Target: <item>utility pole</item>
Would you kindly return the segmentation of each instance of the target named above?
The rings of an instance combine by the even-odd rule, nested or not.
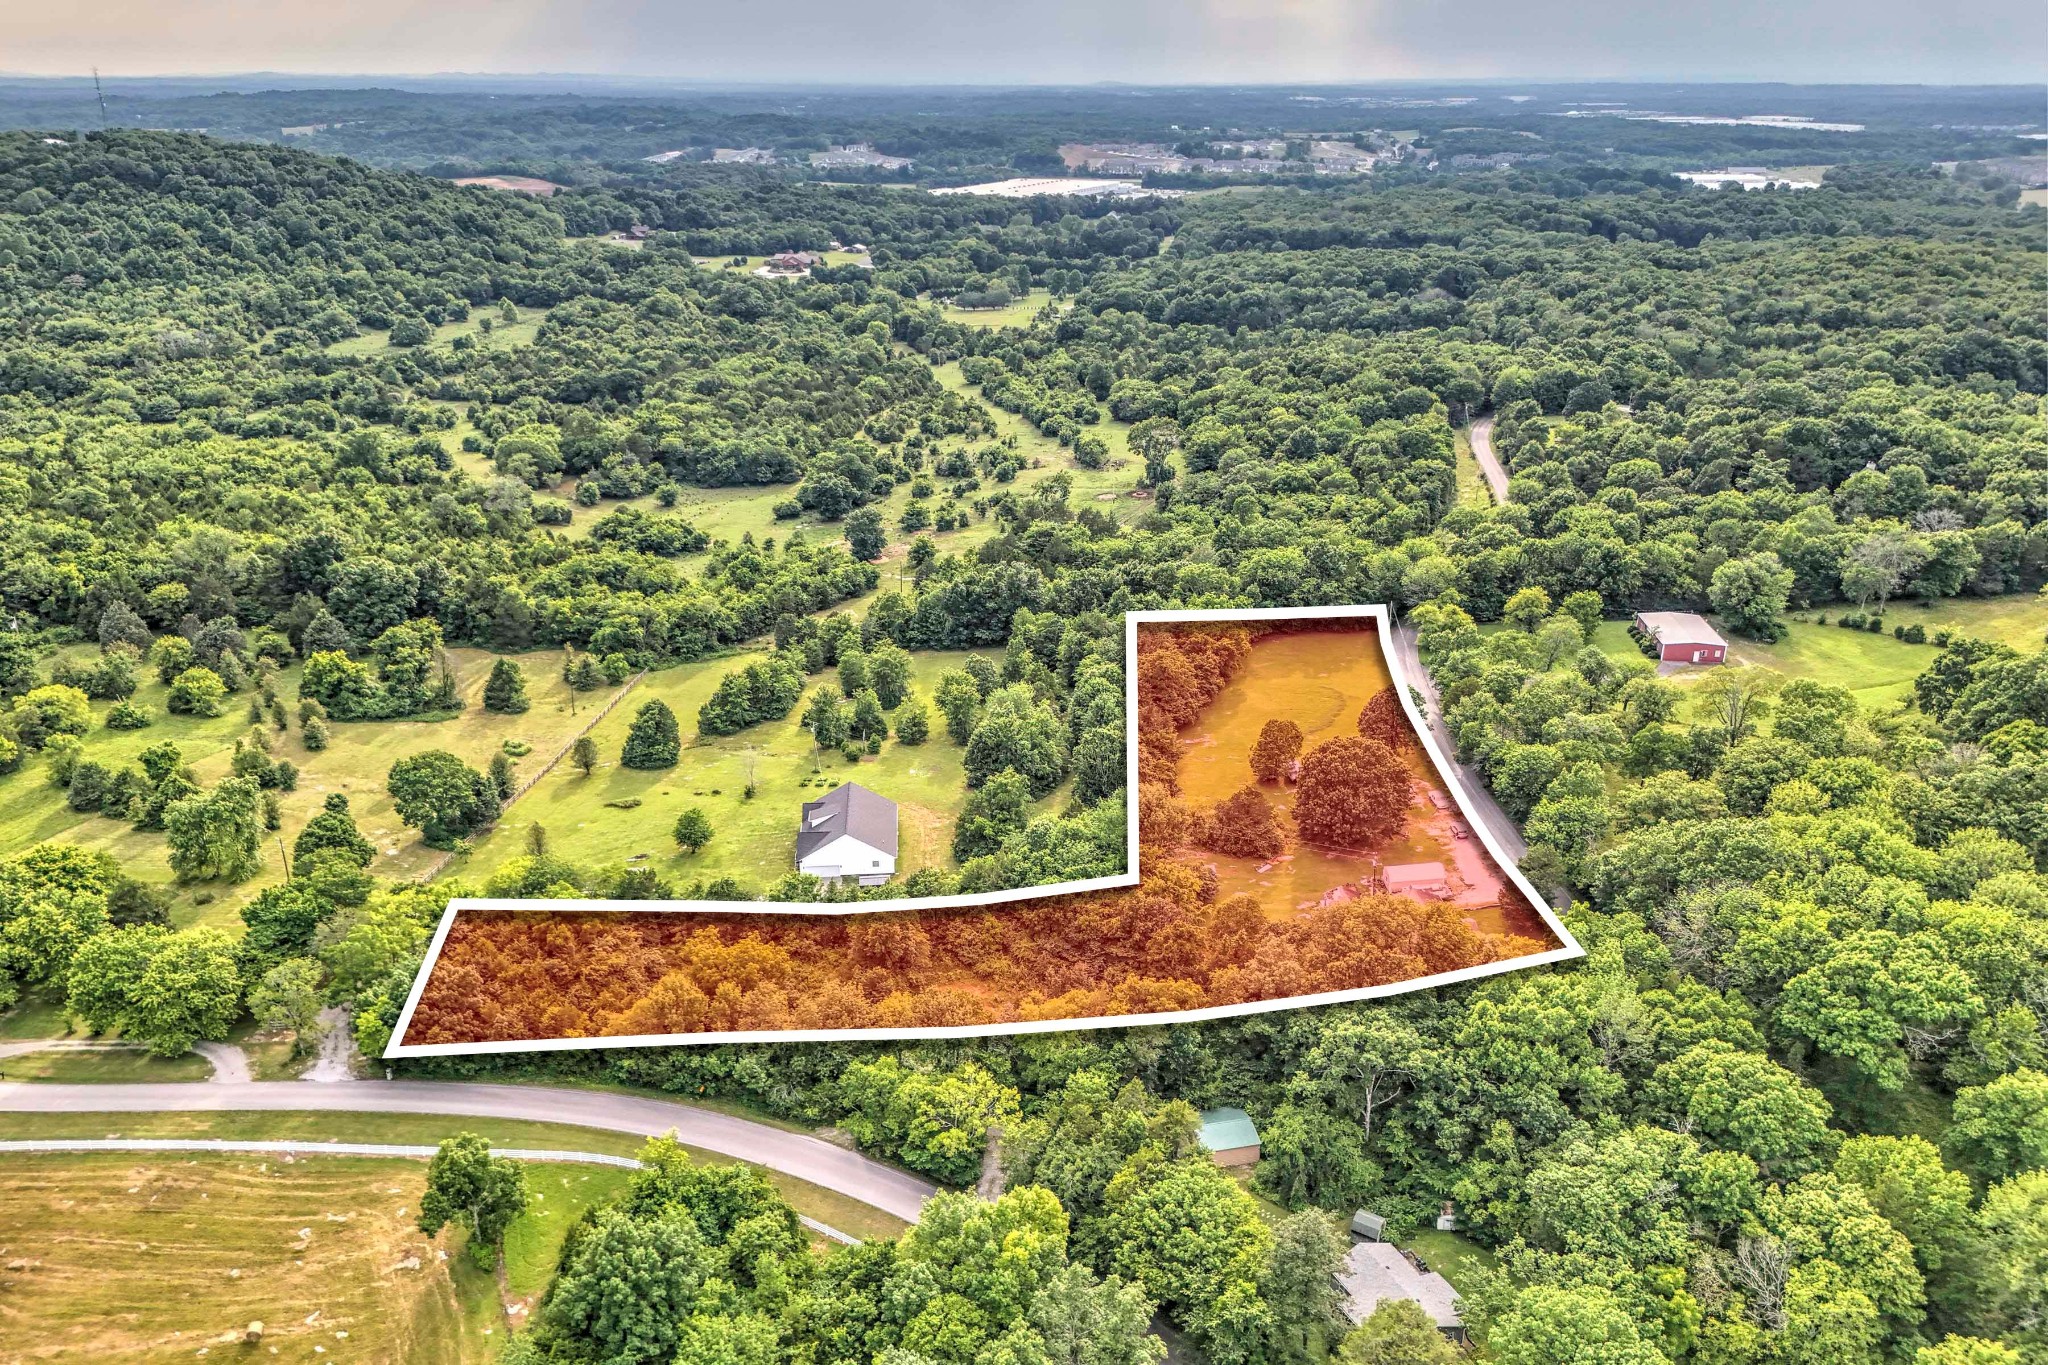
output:
[[[109,122],[105,99],[96,65],[92,70],[93,79],[101,117],[103,131],[109,126]]]

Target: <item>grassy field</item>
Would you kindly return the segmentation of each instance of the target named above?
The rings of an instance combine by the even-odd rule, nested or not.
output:
[[[759,269],[771,258],[765,255],[743,257],[727,256],[703,257],[695,258],[696,264],[702,268],[722,271],[749,272]],[[825,265],[835,267],[861,264],[866,258],[865,253],[829,250],[819,253],[812,253],[822,257]]]
[[[517,322],[506,323],[495,308],[479,308],[466,321],[440,324],[434,328],[432,339],[421,350],[449,350],[457,337],[470,336],[481,349],[501,349],[532,344],[546,315],[546,309],[523,309]],[[328,355],[345,357],[373,357],[400,349],[391,346],[388,329],[369,331],[331,344],[324,349]],[[492,330],[487,334],[482,331],[481,322],[486,316],[492,320]]]
[[[124,821],[73,813],[38,761],[0,779],[0,853],[55,839],[109,852],[129,873],[171,890],[175,922],[235,924],[238,907],[284,874],[284,848],[331,791],[348,793],[358,822],[381,852],[371,871],[385,877],[417,877],[432,869],[439,858],[398,821],[383,787],[392,762],[427,749],[446,749],[481,769],[508,738],[522,740],[535,750],[523,765],[536,765],[573,737],[582,724],[559,677],[561,656],[553,650],[514,656],[526,669],[534,707],[518,718],[486,714],[477,704],[494,656],[480,650],[450,650],[467,709],[448,719],[334,725],[331,747],[316,755],[302,749],[296,728],[273,739],[275,757],[290,759],[302,771],[297,791],[284,794],[282,839],[265,847],[263,872],[238,886],[174,884],[162,835],[137,832]],[[562,850],[586,862],[647,852],[675,863],[666,830],[684,801],[705,804],[717,820],[713,786],[736,803],[743,753],[693,751],[707,766],[667,775],[690,785],[660,787],[660,775],[605,773],[564,791],[568,774],[558,774],[508,812],[504,830],[520,830],[536,818],[560,838],[585,830]],[[1012,439],[1027,465],[1010,485],[987,485],[985,492],[1026,491],[1061,471],[1073,479],[1072,501],[1127,521],[1143,513],[1148,501],[1133,495],[1139,468],[1128,447],[1128,424],[1111,421],[1094,428],[1110,447],[1109,468],[1084,471],[1068,451],[1017,416],[987,405],[999,436]],[[904,870],[941,862],[961,790],[957,755],[941,739],[917,754],[886,754],[860,768],[864,780],[887,782],[906,809]],[[168,715],[164,687],[151,678],[133,699],[158,718],[141,732],[92,731],[84,756],[104,763],[127,764],[148,745],[171,739],[207,785],[227,774],[235,742],[251,728],[242,704],[211,720]],[[809,517],[778,523],[772,509],[793,490],[777,487],[686,490],[677,510],[717,539],[737,540],[741,535],[839,537],[842,527]],[[773,852],[746,855],[729,836],[695,860],[708,877],[779,867],[793,806],[740,813],[736,829],[774,832]],[[676,706],[686,728],[730,661],[716,661],[658,674],[649,687]],[[879,505],[893,537],[881,560],[884,587],[902,579],[908,539],[897,525],[912,496],[906,483]],[[644,815],[628,823],[604,803],[642,795],[642,788],[672,798],[658,828]],[[947,533],[926,532],[946,551],[966,552],[997,533],[987,518]],[[462,467],[481,478],[491,473],[484,457],[460,451],[461,437],[472,430],[465,417],[442,436]],[[511,856],[518,842],[501,831],[472,865],[487,870]],[[941,385],[984,402],[953,363],[933,370]],[[597,739],[614,755],[633,708],[622,707]],[[796,787],[798,759],[782,753],[780,796],[820,792]],[[618,503],[578,510],[568,534],[580,535]],[[280,673],[276,690],[289,703],[296,695],[297,669]],[[603,704],[608,691],[577,697],[577,713]],[[845,767],[833,757],[828,774]]]
[[[1072,506],[1092,503],[1126,521],[1146,508],[1146,499],[1131,497],[1143,466],[1129,448],[1130,423],[1109,419],[1089,429],[1107,444],[1110,464],[1099,470],[1085,470],[1075,463],[1071,451],[1038,430],[1022,417],[985,402],[978,387],[967,382],[957,361],[935,367],[933,374],[947,389],[982,401],[994,422],[999,438],[1014,438],[1029,467],[1019,475],[1014,486],[1025,490],[1056,472],[1065,471],[1073,477]]]
[[[528,824],[544,826],[555,850],[580,862],[651,867],[677,883],[731,876],[755,892],[793,868],[798,807],[844,781],[858,781],[899,804],[899,876],[924,867],[949,867],[953,819],[966,790],[961,750],[946,738],[941,720],[921,747],[885,741],[881,755],[850,764],[834,751],[816,759],[798,707],[789,717],[722,738],[695,738],[695,717],[722,677],[760,655],[747,653],[653,672],[593,733],[603,760],[590,777],[566,763],[542,780],[454,870],[477,880],[525,851]],[[651,699],[664,700],[676,713],[687,740],[677,767],[653,772],[623,768],[617,760],[635,710]],[[711,843],[695,856],[681,854],[669,834],[681,809],[701,806],[716,832]],[[913,693],[929,703],[940,676],[966,658],[964,651],[913,654]],[[811,680],[811,687],[837,684],[831,670]],[[752,801],[742,795],[750,777],[758,789]]]
[[[1404,1247],[1422,1258],[1430,1268],[1440,1274],[1462,1293],[1471,1287],[1472,1272],[1496,1268],[1497,1261],[1493,1252],[1461,1233],[1440,1231],[1430,1228],[1417,1231],[1404,1240]]]
[[[431,1243],[411,1223],[424,1186],[424,1164],[371,1158],[284,1161],[253,1157],[88,1153],[10,1157],[0,1176],[0,1253],[9,1269],[0,1272],[0,1360],[64,1358],[114,1363],[218,1353],[225,1358],[480,1361],[492,1359],[507,1330],[495,1283],[458,1254],[456,1234]],[[523,1238],[521,1270],[529,1281],[552,1239],[548,1223],[566,1223],[593,1167],[542,1167],[530,1172],[549,1212]],[[240,1346],[241,1331],[253,1320],[264,1323],[263,1346]]]
[[[981,493],[990,496],[1007,488],[1023,492],[1060,470],[1074,477],[1073,505],[1091,503],[1126,520],[1144,501],[1130,497],[1140,468],[1128,449],[1128,424],[1111,420],[1093,429],[1110,447],[1111,466],[1095,471],[1081,469],[1070,452],[1017,416],[988,405],[962,375],[956,362],[934,368],[934,377],[947,388],[984,404],[1001,437],[1014,437],[1027,465],[1010,485],[986,483]],[[673,511],[714,539],[736,542],[745,534],[781,540],[800,530],[810,540],[838,540],[844,525],[807,514],[791,520],[777,520],[773,508],[794,496],[796,484],[710,488],[683,487]],[[653,495],[621,501],[607,500],[594,508],[575,507],[571,523],[559,531],[571,540],[586,538],[597,521],[619,507],[633,507],[650,513],[662,511]],[[912,498],[910,486],[904,483],[878,504],[893,542],[883,566],[900,557],[908,537],[898,526]],[[948,552],[965,552],[995,535],[995,525],[985,518],[949,532],[921,531]],[[478,479],[495,476],[486,459],[459,450],[461,437],[473,430],[465,420],[442,436],[459,463]],[[564,500],[572,499],[576,482],[570,479],[544,495]],[[940,496],[927,500],[934,510],[946,499]]]
[[[69,1021],[63,1010],[61,991],[55,995],[27,994],[10,1009],[0,1013],[0,1041],[65,1037],[68,1031]]]
[[[8,1082],[93,1083],[176,1082],[209,1080],[214,1070],[208,1060],[194,1052],[161,1059],[140,1048],[63,1048],[20,1054],[0,1060],[0,1074]]]
[[[1908,645],[1892,637],[1791,620],[1784,639],[1771,646],[1730,636],[1730,662],[1763,666],[1794,678],[1805,678],[1850,688],[1864,706],[1881,707],[1895,703],[1909,692],[1911,680],[1931,662],[1937,652],[1932,645]],[[1596,631],[1595,645],[1617,658],[1644,657],[1626,633],[1626,622],[1603,622]],[[1679,669],[1671,679],[1682,684],[1709,676],[1711,668]]]
[[[1938,651],[1932,643],[1908,644],[1891,635],[1889,627],[1921,624],[1931,637],[1937,630],[1953,630],[2002,641],[2022,650],[2039,649],[2048,624],[2048,600],[2033,594],[1986,599],[1950,599],[1925,607],[1912,603],[1894,604],[1886,614],[1887,630],[1882,633],[1843,629],[1833,623],[1842,606],[1788,618],[1786,638],[1772,645],[1730,637],[1730,660],[1772,668],[1788,677],[1805,678],[1849,688],[1864,706],[1884,708],[1909,696],[1912,680],[1932,662]],[[1626,622],[1604,621],[1595,634],[1595,645],[1615,657],[1643,657],[1627,634]],[[1711,669],[1681,669],[1674,677],[1681,682],[1709,675]],[[1831,624],[1818,625],[1815,615],[1827,615]]]
[[[304,1140],[430,1145],[460,1132],[476,1132],[497,1146],[635,1156],[646,1140],[633,1134],[581,1126],[442,1115],[279,1111],[275,1112],[51,1113],[0,1112],[0,1139],[146,1137],[209,1138],[249,1141]],[[764,1172],[798,1211],[859,1238],[879,1239],[898,1235],[907,1225],[881,1210],[780,1172]],[[729,1164],[732,1158],[688,1147],[694,1160],[706,1164]],[[610,1168],[579,1166],[560,1169],[595,1174]]]
[[[1001,308],[964,309],[948,304],[942,305],[942,313],[947,321],[978,328],[994,328],[1026,325],[1032,321],[1051,299],[1050,290],[1035,288],[1028,291],[1026,295]]]
[[[1886,617],[1888,626],[1922,624],[1930,635],[1940,630],[1964,633],[1999,642],[2027,652],[2041,650],[2048,635],[2048,596],[2037,594],[2014,594],[1991,598],[1956,598],[1925,605],[1912,602],[1893,604]]]
[[[448,652],[466,708],[449,719],[334,724],[329,748],[316,754],[303,749],[295,720],[287,735],[273,735],[273,754],[300,767],[298,789],[283,795],[282,839],[286,846],[332,791],[346,792],[359,825],[380,849],[371,871],[385,877],[417,876],[438,856],[399,821],[384,787],[388,770],[397,759],[430,749],[446,749],[481,769],[508,738],[529,743],[535,752],[521,761],[529,771],[571,738],[610,693],[608,689],[577,695],[575,715],[569,711],[569,691],[560,679],[562,655],[554,650],[512,656],[525,668],[532,708],[521,716],[498,715],[481,709],[481,693],[495,656],[480,650],[458,649]],[[263,872],[240,885],[174,885],[163,835],[138,832],[125,821],[73,812],[39,760],[0,778],[0,851],[16,852],[44,839],[72,843],[111,853],[129,874],[173,889],[175,921],[235,923],[235,909],[283,875],[283,853],[275,841],[265,846]],[[235,741],[249,731],[245,694],[232,698],[226,715],[209,719],[169,715],[164,706],[165,687],[151,675],[133,699],[157,717],[147,729],[124,732],[97,727],[87,736],[84,757],[116,765],[130,763],[146,747],[165,740],[176,742],[205,785],[228,774]],[[276,690],[294,716],[298,669],[280,673]],[[111,703],[94,703],[95,718],[103,718]]]

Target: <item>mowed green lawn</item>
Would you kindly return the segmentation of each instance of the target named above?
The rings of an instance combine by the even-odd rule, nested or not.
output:
[[[994,328],[1028,325],[1051,300],[1050,291],[1042,288],[1032,288],[1027,294],[1000,308],[983,308],[973,309],[959,308],[949,303],[941,305],[941,311],[947,321],[978,328]]]
[[[1936,631],[1949,630],[2004,642],[2023,651],[2038,651],[2048,627],[2048,597],[2017,594],[2003,597],[1950,599],[1925,607],[1910,602],[1893,604],[1886,613],[1883,633],[1848,629],[1833,624],[1847,607],[1837,605],[1787,619],[1785,639],[1770,645],[1734,636],[1716,622],[1729,641],[1732,662],[1767,667],[1792,678],[1806,678],[1849,689],[1867,708],[1895,705],[1910,694],[1912,680],[1932,663],[1939,651],[1931,641]],[[1595,636],[1595,645],[1615,657],[1643,657],[1627,633],[1627,622],[1603,621]],[[1911,645],[1893,636],[1893,626],[1923,625],[1930,642]],[[1680,669],[1671,676],[1680,683],[1710,675],[1709,667]],[[1828,625],[1817,624],[1817,615],[1828,616]]]
[[[297,667],[281,671],[276,686],[292,720],[283,736],[271,729],[273,757],[291,760],[301,771],[296,791],[282,794],[282,843],[287,847],[332,791],[348,795],[356,822],[380,850],[371,872],[392,879],[418,876],[439,857],[400,821],[385,788],[389,768],[402,757],[443,748],[482,770],[508,738],[531,744],[533,753],[517,763],[528,772],[569,741],[614,688],[578,694],[572,714],[559,650],[513,655],[527,674],[531,710],[507,717],[481,709],[481,692],[496,656],[480,650],[456,649],[448,652],[466,707],[447,719],[333,723],[329,748],[316,754],[303,748],[296,718]],[[129,875],[172,889],[175,921],[235,924],[235,911],[263,887],[284,878],[284,852],[275,836],[265,843],[263,870],[240,884],[175,884],[163,834],[138,832],[127,821],[73,812],[40,759],[0,778],[0,851],[12,853],[49,839],[109,852]],[[252,691],[235,695],[223,716],[207,719],[170,715],[164,707],[165,687],[150,674],[134,700],[155,714],[156,723],[140,731],[108,731],[101,722],[111,703],[94,703],[95,727],[85,738],[84,757],[117,766],[132,763],[142,750],[164,739],[176,743],[205,786],[228,776],[235,741],[253,728],[245,710]]]
[[[753,272],[766,264],[770,258],[767,254],[743,257],[729,256],[697,257],[694,262],[701,268],[718,271]],[[860,264],[866,258],[865,254],[839,250],[812,253],[822,257],[825,266],[836,267]]]
[[[961,749],[949,741],[931,699],[940,676],[966,659],[966,652],[914,653],[912,693],[925,701],[934,724],[931,737],[919,747],[886,740],[881,755],[850,764],[834,750],[818,756],[800,723],[804,702],[783,720],[762,723],[730,737],[697,737],[695,716],[724,675],[763,655],[757,651],[653,672],[593,732],[602,761],[589,777],[565,762],[507,811],[505,820],[450,872],[477,881],[526,851],[529,824],[541,824],[554,851],[583,865],[628,863],[653,869],[680,886],[699,879],[733,878],[754,893],[794,869],[794,847],[801,804],[848,780],[858,782],[899,803],[899,878],[924,867],[950,867],[953,823],[966,791]],[[624,768],[618,760],[634,713],[655,698],[674,709],[686,740],[679,763],[672,769],[649,771]],[[703,808],[715,831],[711,844],[694,856],[681,853],[670,834],[679,812],[693,806]],[[837,685],[836,670],[810,678],[808,689]],[[750,777],[758,790],[751,801],[742,795]]]
[[[1475,1272],[1493,1270],[1498,1266],[1494,1252],[1461,1233],[1440,1231],[1432,1227],[1418,1230],[1403,1240],[1402,1247],[1421,1257],[1432,1270],[1440,1274],[1461,1293],[1469,1292],[1474,1286]]]
[[[1792,678],[1805,678],[1850,689],[1866,707],[1884,707],[1901,700],[1910,690],[1911,679],[1926,668],[1938,652],[1931,644],[1909,645],[1890,636],[1788,620],[1786,638],[1770,645],[1736,637],[1716,623],[1730,643],[1729,662],[1762,666]],[[1644,657],[1627,634],[1625,622],[1603,622],[1596,632],[1595,644],[1616,658]],[[1677,668],[1668,679],[1682,685],[1710,676],[1711,666]]]
[[[502,349],[534,343],[547,310],[534,308],[521,309],[518,321],[506,323],[495,308],[479,307],[466,321],[438,324],[431,339],[421,350],[448,350],[457,337],[470,336],[481,349]],[[331,344],[325,348],[327,355],[346,357],[366,357],[382,355],[402,349],[391,346],[388,328],[366,332]],[[484,333],[480,323],[487,317],[492,320],[492,331]]]
[[[208,1081],[214,1072],[210,1061],[195,1052],[162,1059],[141,1048],[57,1048],[19,1054],[0,1060],[0,1077],[9,1082],[39,1082],[73,1084]]]
[[[1926,606],[1912,602],[1893,604],[1886,617],[1887,627],[1923,624],[1930,636],[1941,629],[1971,635],[2006,644],[2025,653],[2039,651],[2048,639],[2048,597],[2040,594],[2013,594],[1999,597],[1946,599]]]

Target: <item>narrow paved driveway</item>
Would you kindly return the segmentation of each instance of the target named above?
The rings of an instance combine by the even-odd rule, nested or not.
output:
[[[807,1135],[679,1103],[596,1091],[530,1086],[404,1081],[352,1081],[323,1084],[292,1082],[88,1084],[0,1083],[0,1112],[115,1113],[177,1111],[322,1111],[443,1114],[566,1124],[651,1136],[674,1132],[681,1142],[788,1174],[913,1222],[937,1187],[917,1177]]]
[[[1494,423],[1494,417],[1490,415],[1474,420],[1467,430],[1472,451],[1492,492],[1497,504],[1507,504],[1509,476],[1494,451],[1491,439]]]
[[[212,1084],[244,1084],[254,1080],[248,1054],[239,1045],[201,1041],[194,1044],[193,1050],[207,1059],[213,1066]]]

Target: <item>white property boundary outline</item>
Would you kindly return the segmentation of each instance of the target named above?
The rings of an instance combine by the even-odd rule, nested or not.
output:
[[[1473,817],[1469,795],[1415,702],[1411,682],[1393,645],[1391,611],[1383,604],[1287,608],[1236,608],[1133,611],[1125,614],[1126,871],[1112,876],[986,893],[842,903],[691,901],[631,901],[592,899],[459,898],[449,901],[382,1057],[399,1058],[740,1043],[961,1039],[1102,1028],[1180,1024],[1377,999],[1584,957],[1586,952],[1498,842],[1487,822]],[[475,1043],[407,1044],[403,1041],[456,916],[466,910],[744,915],[773,914],[832,915],[973,908],[1138,885],[1137,640],[1139,626],[1153,624],[1313,621],[1337,619],[1373,621],[1384,663],[1404,713],[1458,809],[1495,864],[1536,911],[1561,946],[1543,952],[1382,985],[1190,1010],[971,1025],[877,1029],[760,1030],[538,1039]]]

